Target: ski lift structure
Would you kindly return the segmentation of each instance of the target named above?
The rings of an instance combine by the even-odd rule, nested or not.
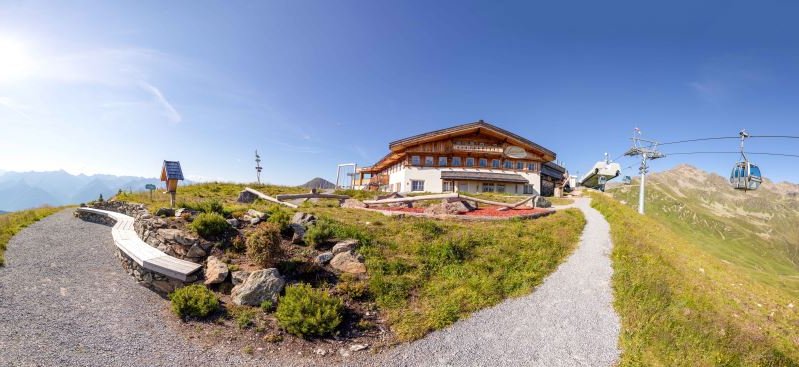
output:
[[[739,132],[740,140],[740,146],[741,160],[735,164],[732,170],[729,181],[732,187],[737,190],[749,191],[757,189],[762,182],[762,175],[759,166],[749,161],[744,150],[744,144],[746,139],[750,136],[744,129]]]

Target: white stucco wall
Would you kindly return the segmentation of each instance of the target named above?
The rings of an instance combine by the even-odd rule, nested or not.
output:
[[[389,184],[401,183],[401,187],[400,192],[411,192],[411,180],[421,180],[425,181],[424,188],[426,192],[439,193],[443,191],[441,176],[441,170],[451,171],[480,172],[510,174],[517,174],[527,179],[533,187],[535,195],[540,193],[540,175],[536,172],[495,169],[482,168],[482,169],[473,168],[451,167],[444,168],[430,167],[418,167],[412,166],[403,168],[396,172],[392,173],[389,177]],[[506,192],[523,194],[523,184],[506,183]],[[468,192],[478,192],[478,182],[468,181],[461,184],[467,184]],[[395,186],[389,186],[393,189]]]

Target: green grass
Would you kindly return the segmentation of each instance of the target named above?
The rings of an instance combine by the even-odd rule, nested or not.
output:
[[[528,294],[571,253],[578,240],[585,222],[581,213],[576,210],[568,210],[535,220],[518,220],[483,222],[437,221],[420,218],[390,218],[377,213],[348,209],[315,208],[316,213],[327,220],[335,238],[358,237],[363,245],[359,250],[365,257],[369,274],[368,293],[386,314],[390,325],[400,340],[406,341],[419,338],[431,331],[442,328],[477,310],[494,305],[506,298]]]
[[[614,247],[612,255],[614,274],[612,281],[615,294],[615,307],[621,317],[622,327],[620,341],[622,352],[620,366],[794,366],[799,355],[797,344],[799,340],[799,320],[794,310],[787,306],[796,300],[791,293],[758,280],[747,267],[723,260],[678,229],[673,231],[670,222],[664,222],[652,216],[640,216],[632,209],[604,195],[594,193],[592,206],[602,212],[610,223]]]
[[[0,266],[5,265],[4,253],[11,238],[20,231],[29,225],[54,213],[62,209],[54,207],[39,208],[4,214],[0,215]]]

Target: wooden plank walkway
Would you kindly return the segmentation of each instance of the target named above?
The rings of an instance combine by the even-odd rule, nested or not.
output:
[[[168,277],[183,281],[187,281],[190,275],[202,268],[202,265],[170,256],[146,243],[139,238],[134,229],[134,218],[127,215],[116,212],[84,207],[77,209],[78,211],[97,214],[105,216],[115,220],[116,222],[112,229],[112,236],[117,247],[126,254],[134,261],[145,269],[162,274]]]

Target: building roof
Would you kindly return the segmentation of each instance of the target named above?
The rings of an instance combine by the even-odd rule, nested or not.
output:
[[[161,177],[161,181],[164,181],[172,179],[180,180],[184,180],[184,179],[180,163],[179,161],[166,161],[166,159],[163,163]]]
[[[450,180],[481,181],[505,182],[512,183],[530,183],[527,179],[518,174],[495,173],[489,172],[452,171],[441,171],[441,179]]]
[[[541,175],[544,175],[559,179],[563,178],[566,172],[566,169],[552,162],[547,162],[542,165]]]

